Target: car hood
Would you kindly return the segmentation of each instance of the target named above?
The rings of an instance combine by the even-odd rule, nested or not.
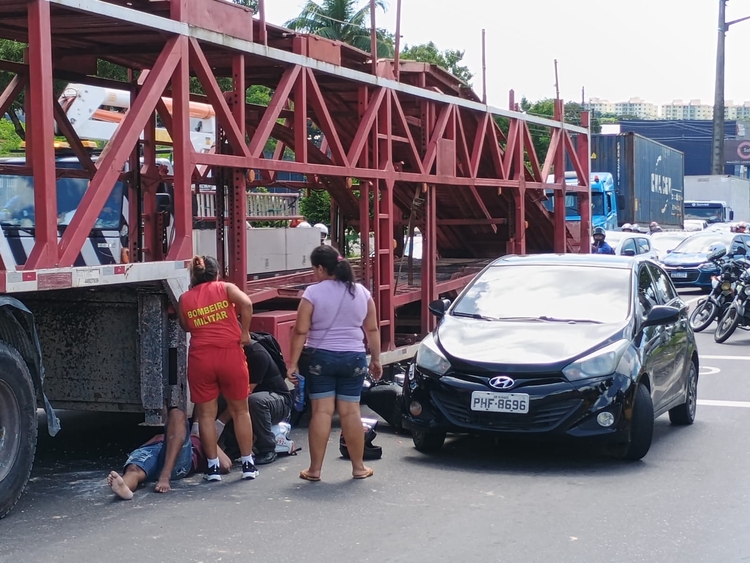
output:
[[[533,371],[541,367],[557,371],[587,353],[603,346],[614,339],[620,338],[627,325],[626,321],[616,324],[571,323],[540,321],[487,321],[446,316],[437,329],[437,342],[454,368],[458,370],[473,367],[519,371]]]
[[[707,253],[675,253],[673,252],[663,257],[662,262],[665,266],[696,266],[705,262],[706,262]]]

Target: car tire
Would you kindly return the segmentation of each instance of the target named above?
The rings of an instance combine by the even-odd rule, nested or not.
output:
[[[687,384],[686,402],[669,410],[669,414],[670,422],[675,425],[688,425],[693,424],[696,415],[697,403],[697,395],[698,373],[695,363],[691,361]]]
[[[624,460],[636,461],[643,458],[649,450],[653,439],[654,421],[654,415],[653,404],[649,390],[645,385],[639,384],[636,392],[632,412],[629,443],[621,446],[614,452],[617,458]]]
[[[701,332],[710,326],[717,315],[718,309],[716,303],[709,299],[706,299],[697,306],[690,316],[690,324],[694,332]]]
[[[714,336],[715,341],[718,343],[723,343],[731,336],[738,326],[740,320],[740,316],[737,307],[733,304],[728,308],[724,314],[719,320]]]
[[[0,341],[0,518],[6,516],[16,504],[26,488],[31,472],[36,451],[37,435],[37,422],[35,390],[29,369],[24,360],[17,350]]]
[[[441,431],[430,430],[412,429],[412,437],[415,449],[425,453],[439,451],[443,445],[446,437],[446,433]]]

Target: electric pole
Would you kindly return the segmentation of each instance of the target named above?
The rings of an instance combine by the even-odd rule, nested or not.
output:
[[[714,175],[724,175],[724,92],[725,70],[725,51],[726,25],[726,0],[719,0],[719,19],[715,84],[715,94],[713,116],[712,149],[711,170]]]

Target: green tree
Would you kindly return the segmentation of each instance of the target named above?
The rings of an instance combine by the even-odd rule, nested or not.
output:
[[[436,65],[446,70],[470,86],[470,82],[473,75],[467,66],[460,64],[463,59],[465,52],[457,50],[450,50],[440,51],[433,41],[424,44],[416,45],[410,47],[406,46],[399,56],[403,59],[412,60]]]
[[[310,195],[302,198],[300,202],[300,210],[302,214],[311,225],[318,223],[329,224],[331,219],[331,201],[329,193],[325,190],[311,190]]]
[[[233,1],[233,3],[237,4],[251,8],[253,12],[257,12],[258,10],[258,1],[256,0],[231,0]]]
[[[371,37],[369,27],[369,1],[357,10],[357,5],[362,2],[356,0],[308,0],[299,16],[286,22],[285,26],[293,30],[315,34],[328,39],[341,41],[367,52],[371,50]],[[393,37],[384,30],[377,30],[377,57],[391,57],[393,53]],[[384,11],[386,8],[384,0],[376,0],[376,6]]]

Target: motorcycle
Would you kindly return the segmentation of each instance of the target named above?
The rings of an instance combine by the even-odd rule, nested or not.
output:
[[[695,332],[703,331],[715,321],[721,318],[734,299],[735,285],[741,274],[747,266],[747,264],[733,259],[724,259],[719,258],[711,260],[721,268],[720,275],[712,277],[712,288],[710,294],[704,299],[698,302],[697,306],[690,316],[689,322]]]
[[[750,270],[745,269],[741,274],[735,285],[735,296],[731,303],[719,320],[714,336],[716,343],[723,343],[731,336],[738,327],[744,330],[750,330],[750,309],[747,307],[750,296]]]

